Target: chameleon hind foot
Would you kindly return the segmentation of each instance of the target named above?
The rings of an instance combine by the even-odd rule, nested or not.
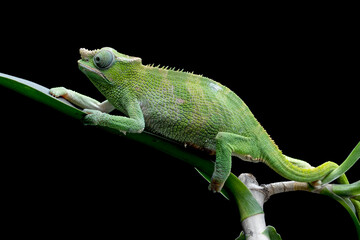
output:
[[[321,180],[317,180],[317,181],[310,182],[310,185],[316,189],[320,188],[322,185],[322,181]]]
[[[209,190],[210,191],[214,193],[220,192],[221,191],[223,187],[225,182],[217,180],[212,178],[211,181],[211,182],[208,188]]]

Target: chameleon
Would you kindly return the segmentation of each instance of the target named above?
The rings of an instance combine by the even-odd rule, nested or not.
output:
[[[339,166],[333,162],[326,162],[317,167],[313,167],[307,162],[284,155],[263,127],[256,119],[248,107],[235,93],[225,86],[209,78],[189,72],[151,65],[143,65],[141,58],[129,56],[118,52],[110,46],[95,50],[80,49],[81,58],[78,62],[78,67],[90,80],[106,99],[102,102],[63,87],[50,88],[50,94],[56,97],[62,97],[74,104],[84,109],[87,114],[84,118],[84,123],[88,125],[97,125],[116,129],[123,133],[140,133],[145,130],[183,144],[209,151],[216,155],[214,169],[208,189],[216,193],[221,191],[231,171],[232,157],[236,157],[246,161],[264,163],[281,176],[294,181],[314,183],[319,182]],[[116,109],[125,115],[113,115],[109,113]],[[341,181],[348,183],[344,174]]]

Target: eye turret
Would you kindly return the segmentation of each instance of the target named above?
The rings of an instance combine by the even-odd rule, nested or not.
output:
[[[100,69],[106,69],[110,67],[113,63],[115,59],[114,55],[111,51],[104,49],[95,54],[93,61],[96,67]]]

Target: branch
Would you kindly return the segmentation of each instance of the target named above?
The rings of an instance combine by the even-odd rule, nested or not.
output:
[[[360,190],[360,181],[350,184],[327,184],[323,185],[318,188],[314,188],[311,184],[305,182],[285,181],[284,182],[280,182],[262,185],[261,190],[266,192],[266,200],[272,196],[272,195],[286,192],[297,191],[305,191],[320,194],[326,189],[341,197],[348,198],[357,198]],[[249,190],[255,190],[254,188]]]
[[[248,188],[251,192],[256,200],[262,208],[265,202],[269,200],[271,196],[276,194],[295,191],[303,191],[330,196],[342,204],[349,212],[355,224],[358,234],[360,240],[360,224],[358,219],[356,216],[354,207],[348,198],[359,199],[360,181],[355,182],[351,184],[325,184],[315,189],[310,183],[292,181],[288,181],[259,185],[255,177],[251,174],[246,173],[240,175],[239,178]],[[264,231],[267,229],[265,221],[264,214],[260,214],[258,215],[249,217],[242,222],[242,224],[245,234],[247,240],[258,240],[269,239],[273,240],[273,238],[264,238]]]

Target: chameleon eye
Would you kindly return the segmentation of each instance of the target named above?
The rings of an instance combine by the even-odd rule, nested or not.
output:
[[[113,63],[115,58],[114,57],[113,53],[107,50],[103,50],[94,55],[93,61],[96,67],[100,69],[106,69],[110,67]]]

